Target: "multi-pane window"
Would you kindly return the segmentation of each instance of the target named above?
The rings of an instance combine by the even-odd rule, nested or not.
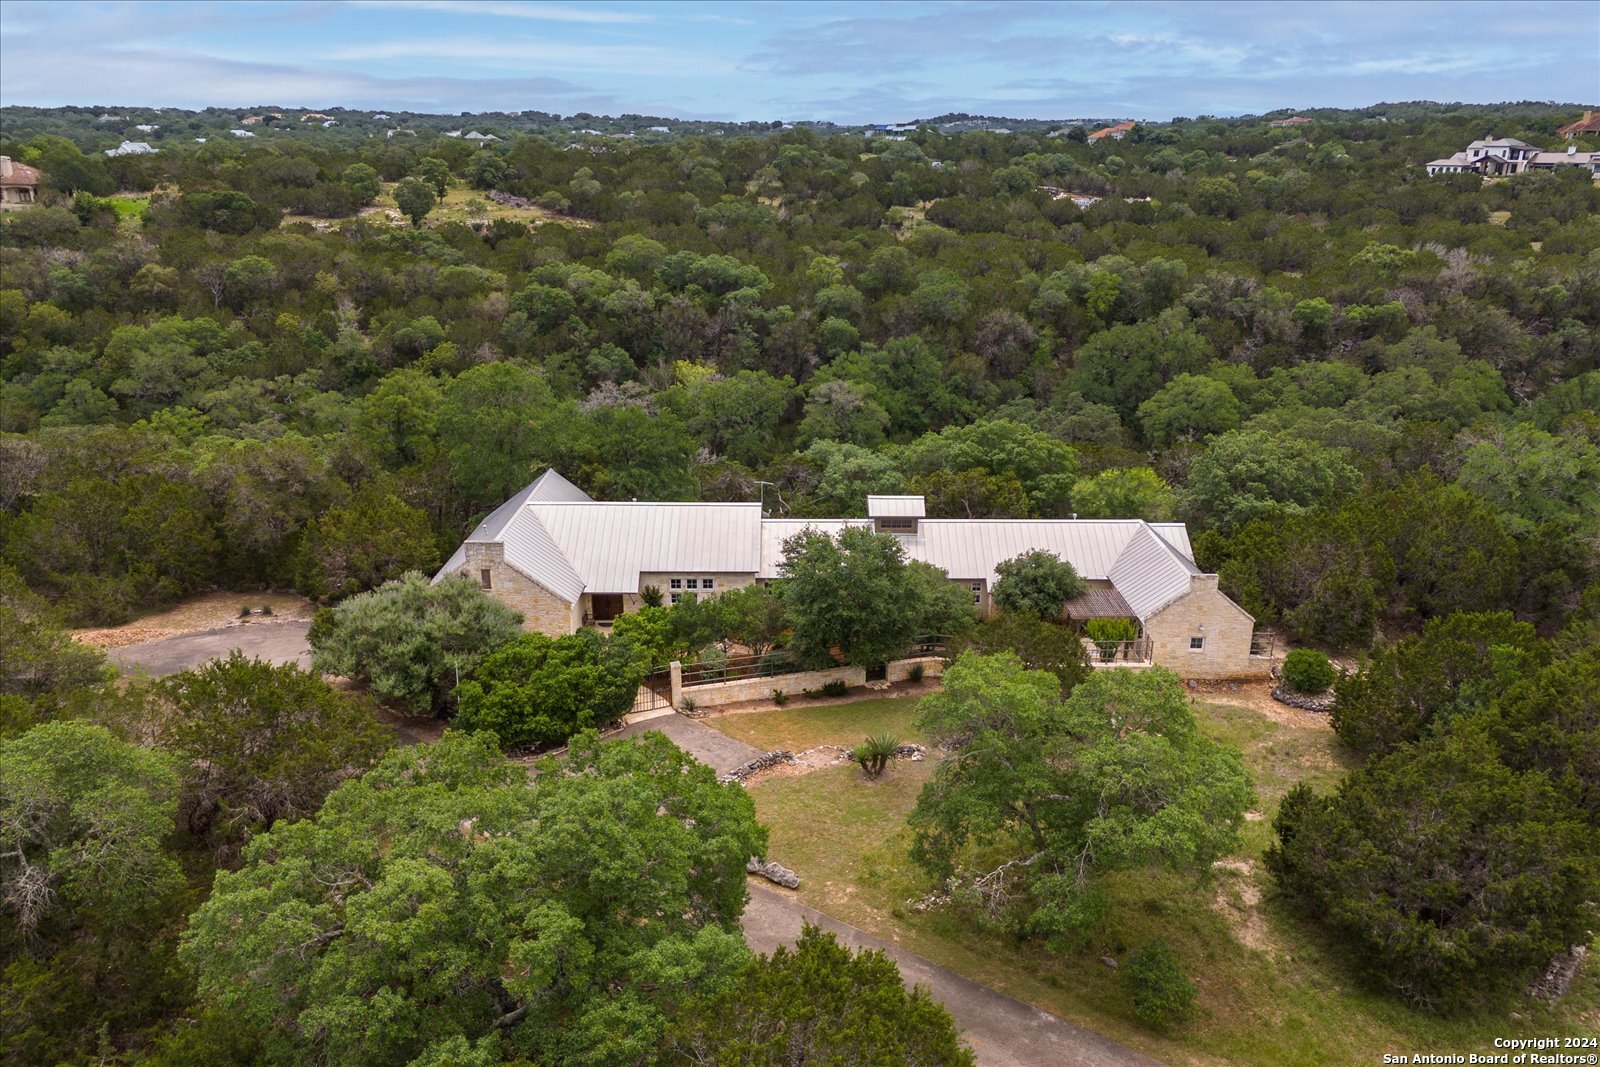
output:
[[[1191,636],[1189,645],[1190,651],[1203,651],[1205,642],[1204,636]]]
[[[685,580],[687,589],[698,589],[698,579],[694,578],[689,578]]]
[[[670,588],[674,590],[681,589],[682,587],[682,579],[677,577],[670,578]],[[677,602],[675,598],[673,602]]]
[[[709,577],[702,578],[702,588],[706,590],[710,590],[714,588],[714,580]]]
[[[678,605],[682,594],[674,593],[670,595],[670,603],[673,605]]]
[[[970,587],[973,597],[973,603],[980,606],[983,587],[983,582],[973,582]]]

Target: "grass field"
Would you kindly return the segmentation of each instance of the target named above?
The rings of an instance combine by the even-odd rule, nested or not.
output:
[[[917,701],[915,697],[872,699],[842,704],[812,705],[803,697],[794,697],[788,706],[779,710],[719,715],[705,721],[720,731],[765,751],[782,748],[797,752],[823,744],[854,745],[870,734],[891,733],[906,741],[921,740],[911,724]]]
[[[591,226],[589,221],[563,217],[537,207],[521,208],[498,204],[489,200],[484,192],[458,181],[454,183],[423,221],[424,226],[502,219],[521,221],[532,225],[549,222],[580,226]],[[362,210],[364,215],[390,219],[396,225],[407,224],[399,212],[392,193],[397,183],[382,183],[381,192],[371,205]],[[308,216],[289,214],[282,219],[282,225],[307,222],[317,225],[337,227],[342,219],[319,219]]]
[[[935,764],[898,762],[880,781],[868,781],[854,764],[827,768],[803,776],[771,778],[749,787],[761,818],[771,827],[770,856],[800,872],[804,901],[983,983],[1174,1064],[1344,1065],[1380,1063],[1383,1052],[1486,1053],[1496,1037],[1586,1035],[1600,1029],[1600,984],[1590,977],[1556,1012],[1526,1001],[1487,1017],[1442,1019],[1415,1012],[1359,986],[1339,946],[1278,902],[1258,861],[1271,838],[1270,821],[1287,789],[1301,779],[1325,791],[1348,769],[1327,728],[1279,723],[1252,709],[1205,703],[1194,707],[1206,734],[1240,749],[1257,782],[1259,798],[1239,853],[1223,862],[1206,883],[1147,870],[1119,875],[1109,884],[1113,903],[1104,925],[1081,952],[1063,955],[976,929],[959,914],[914,911],[910,905],[932,887],[908,859],[910,836],[904,823]],[[708,724],[763,748],[801,749],[824,743],[852,744],[865,733],[888,729],[910,739],[914,697],[711,718]],[[1122,987],[1101,956],[1121,959],[1155,936],[1174,946],[1200,990],[1201,1018],[1171,1034],[1155,1034],[1135,1022]]]

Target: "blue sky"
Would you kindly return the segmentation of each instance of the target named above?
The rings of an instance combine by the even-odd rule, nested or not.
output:
[[[342,106],[445,112],[499,110],[652,114],[710,119],[830,119],[843,122],[900,121],[952,111],[1027,117],[1222,115],[1314,106],[1359,106],[1389,99],[1600,101],[1600,0],[1524,0],[1512,3],[1214,3],[1206,2],[964,3],[564,3],[553,0],[285,0],[225,3],[34,2],[7,0],[0,7],[0,103],[177,106]]]

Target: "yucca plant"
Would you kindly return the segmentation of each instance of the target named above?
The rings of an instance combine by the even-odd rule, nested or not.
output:
[[[901,743],[899,738],[889,734],[882,734],[875,736],[868,736],[850,751],[850,757],[860,765],[868,778],[876,778],[880,776],[895,757]]]

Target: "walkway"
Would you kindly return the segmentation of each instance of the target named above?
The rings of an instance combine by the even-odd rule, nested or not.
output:
[[[713,768],[719,774],[725,774],[762,754],[761,750],[677,713],[633,723],[612,736],[629,737],[654,730],[665,735],[691,756]]]
[[[143,672],[158,677],[196,667],[216,658],[224,658],[234,649],[276,664],[295,663],[309,669],[310,657],[306,636],[310,624],[305,621],[255,622],[248,625],[231,625],[198,632],[181,634],[107,650],[109,658],[126,673]]]

